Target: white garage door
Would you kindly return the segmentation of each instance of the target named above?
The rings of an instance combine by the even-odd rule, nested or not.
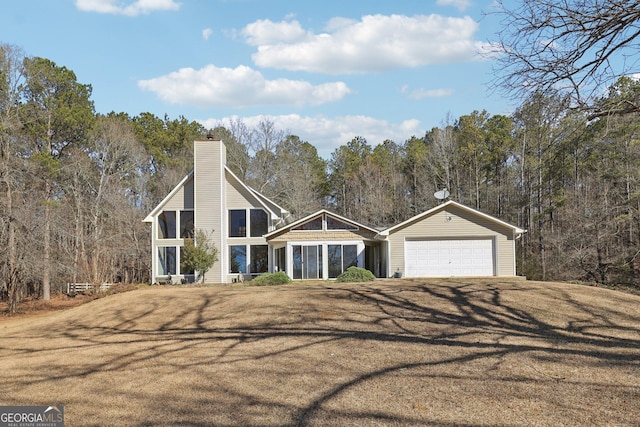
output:
[[[464,276],[494,276],[494,260],[493,239],[485,239],[435,240],[409,240],[405,242],[405,253],[406,277],[441,277]]]

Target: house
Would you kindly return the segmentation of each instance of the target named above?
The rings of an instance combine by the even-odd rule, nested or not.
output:
[[[322,210],[294,221],[289,212],[242,182],[226,165],[226,146],[219,140],[194,141],[194,168],[144,220],[152,226],[152,282],[194,280],[196,272],[181,270],[180,262],[184,242],[196,229],[205,231],[218,250],[218,260],[207,274],[208,282],[223,283],[246,280],[266,272],[285,271],[292,279],[334,279],[350,266],[364,267],[379,277],[400,276],[413,277],[488,276],[516,276],[515,241],[525,230],[453,201],[448,201],[385,230],[377,230],[326,210]]]

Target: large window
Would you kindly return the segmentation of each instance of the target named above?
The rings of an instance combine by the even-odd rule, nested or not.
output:
[[[247,237],[246,230],[247,224],[246,219],[246,210],[229,210],[229,237]]]
[[[194,234],[194,211],[180,211],[180,238],[193,238]]]
[[[230,264],[229,273],[242,273],[247,273],[246,252],[247,249],[245,245],[234,245],[229,247],[229,254]]]
[[[184,247],[180,247],[180,273],[183,275],[188,275],[195,274],[195,271],[191,268],[186,268],[183,263],[184,253]]]
[[[268,215],[264,210],[260,209],[250,209],[250,237],[260,237],[268,233]]]
[[[257,274],[268,272],[268,245],[231,245],[229,248],[229,256],[230,262],[229,271],[230,273]],[[247,260],[250,263],[247,265]]]
[[[350,266],[357,266],[358,256],[357,249],[357,245],[338,245],[340,244],[332,245],[327,245],[328,257],[328,270],[329,278],[336,278]]]
[[[268,215],[263,209],[252,209],[248,210],[242,209],[238,209],[234,210],[229,210],[229,237],[261,237],[268,232]],[[247,214],[249,217],[249,222],[247,222]],[[249,226],[247,231],[247,223]]]
[[[358,230],[358,227],[355,226],[339,220],[327,215],[326,218],[326,225],[328,230]]]
[[[179,223],[179,238],[189,238],[194,236],[194,211],[180,211],[179,219],[176,211],[162,211],[158,216],[158,239],[174,239],[178,237],[177,230]]]
[[[158,239],[172,239],[176,238],[176,211],[164,211],[159,214],[158,219]]]
[[[292,246],[293,254],[293,279],[317,279],[323,277],[322,268],[323,263],[322,258],[323,249],[321,245],[311,245],[307,246],[297,245]]]
[[[251,261],[250,268],[250,272],[253,274],[264,273],[268,271],[268,245],[250,245],[250,257]]]
[[[163,276],[176,274],[176,247],[158,247],[158,275]]]
[[[322,220],[322,216],[320,216],[300,225],[296,227],[292,228],[292,230],[297,231],[316,231],[321,230],[323,229]]]

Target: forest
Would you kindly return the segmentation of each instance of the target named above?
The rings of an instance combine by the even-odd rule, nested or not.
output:
[[[568,94],[552,91],[530,92],[510,117],[477,110],[457,118],[444,116],[442,125],[420,135],[407,135],[406,141],[368,141],[358,136],[336,148],[328,159],[320,158],[312,141],[305,141],[276,126],[267,116],[254,128],[236,119],[210,130],[184,117],[158,117],[145,111],[134,117],[124,113],[96,114],[90,84],[78,82],[73,71],[44,58],[27,56],[18,46],[0,44],[0,286],[0,296],[15,302],[30,294],[49,300],[51,293],[63,292],[66,282],[147,283],[150,279],[150,227],[141,221],[192,168],[193,141],[211,135],[227,144],[229,166],[241,179],[299,217],[323,207],[375,228],[398,223],[439,203],[433,192],[448,188],[450,198],[528,230],[517,243],[518,274],[537,280],[565,280],[640,286],[640,121],[637,114],[594,115],[572,107]],[[604,112],[624,99],[640,97],[640,80],[620,76],[593,105]]]

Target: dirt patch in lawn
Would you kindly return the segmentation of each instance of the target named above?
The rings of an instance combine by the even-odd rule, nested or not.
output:
[[[221,426],[440,425],[638,425],[640,409],[640,297],[610,290],[574,285],[520,281],[462,280],[382,280],[367,284],[308,283],[271,287],[216,286],[197,288],[154,287],[106,297],[81,306],[36,317],[6,320],[0,323],[0,405],[65,404],[66,425],[217,425]]]

